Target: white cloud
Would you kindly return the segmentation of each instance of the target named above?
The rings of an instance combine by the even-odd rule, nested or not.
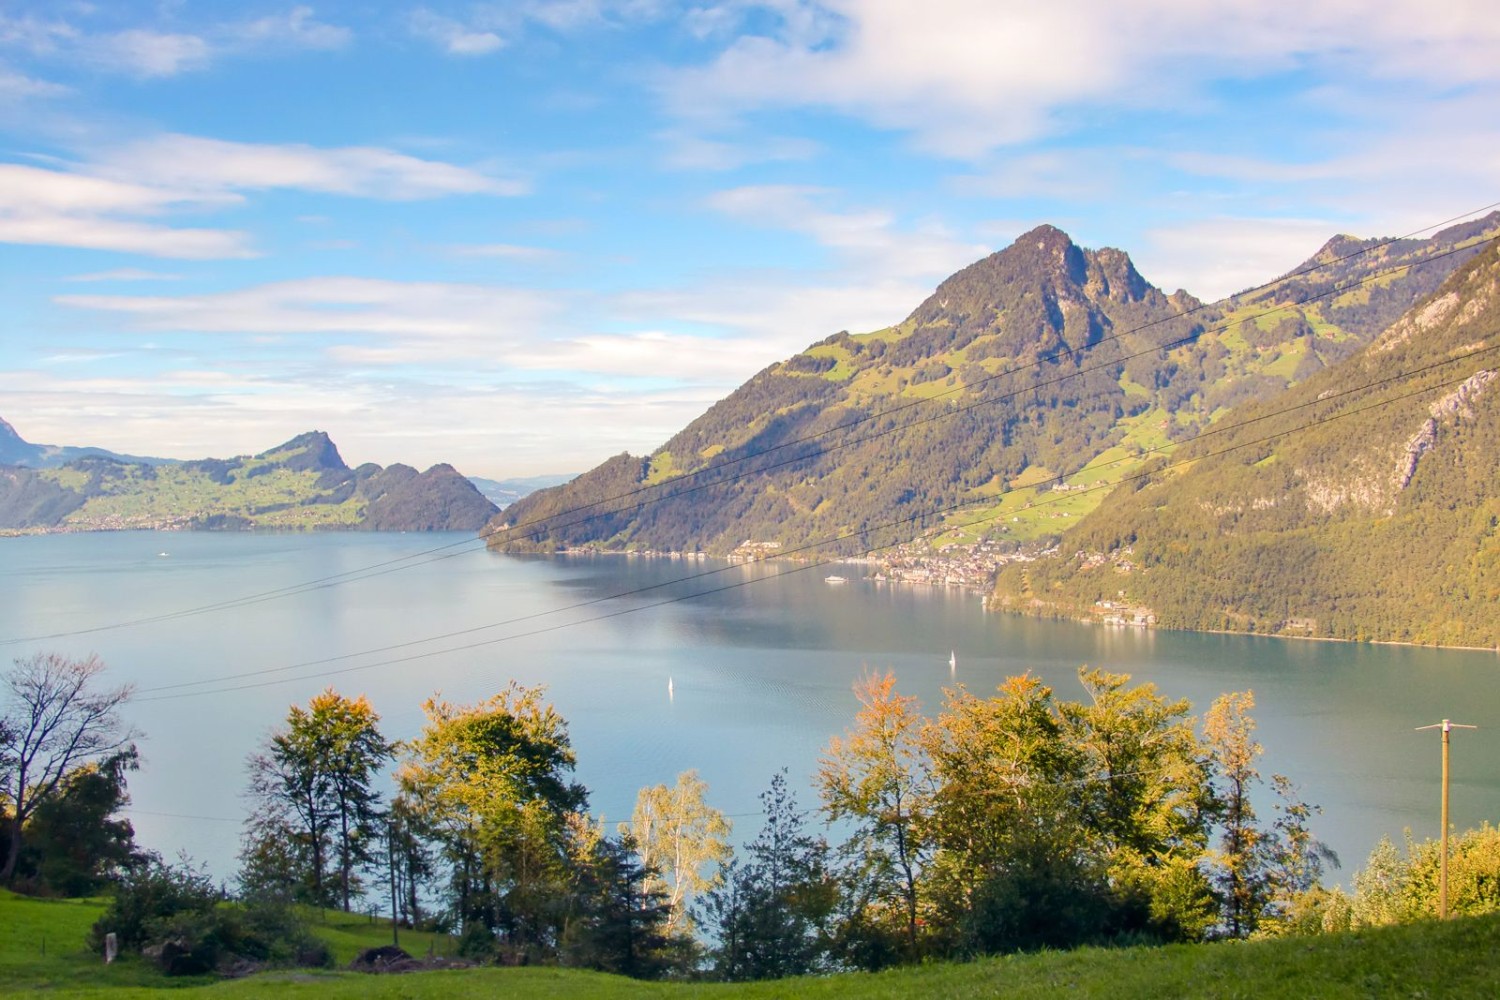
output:
[[[56,98],[70,93],[69,87],[25,75],[0,65],[0,102],[12,102],[34,98]]]
[[[298,6],[281,16],[269,16],[228,28],[227,32],[247,45],[286,45],[315,50],[330,50],[342,48],[352,40],[352,32],[346,28],[316,21],[312,7]]]
[[[53,246],[135,253],[158,257],[182,259],[221,259],[254,257],[247,235],[238,231],[165,227],[123,220],[97,218],[81,219],[65,215],[39,216],[18,214],[10,216],[0,215],[0,243]]]
[[[156,32],[142,29],[131,30],[89,38],[83,48],[87,59],[99,67],[145,78],[173,76],[186,71],[201,69],[209,64],[212,52],[210,43],[195,35]]]
[[[1435,9],[1423,0],[1401,0],[1372,7],[1361,0],[1329,0],[1313,5],[1268,5],[1256,0],[1228,0],[1208,5],[1195,0],[1151,0],[1127,5],[1108,0],[1055,4],[996,3],[992,0],[778,0],[760,5],[777,26],[765,34],[740,36],[705,66],[667,73],[662,89],[675,111],[687,117],[714,120],[761,108],[822,107],[883,127],[911,133],[924,148],[966,158],[1054,131],[1060,110],[1080,106],[1115,106],[1197,99],[1203,82],[1313,67],[1331,76],[1404,81],[1436,89],[1500,81],[1500,24],[1488,0],[1452,0]]]
[[[518,180],[498,178],[464,167],[375,147],[321,148],[303,144],[262,144],[237,142],[179,134],[164,134],[103,153],[94,168],[107,175],[151,179],[153,183],[198,190],[291,188],[360,197],[407,200],[469,194],[509,196],[524,194],[528,187]]]
[[[944,226],[901,226],[893,213],[879,208],[840,212],[820,208],[820,202],[836,195],[834,191],[813,186],[793,185],[751,185],[721,191],[707,199],[710,207],[749,223],[803,233],[837,254],[852,279],[855,274],[872,281],[886,276],[898,278],[941,278],[989,251],[985,246],[955,239]]]
[[[491,30],[470,27],[455,19],[440,15],[424,8],[413,12],[410,18],[411,32],[418,37],[437,44],[450,55],[473,57],[490,54],[505,46],[505,41],[500,35]]]
[[[1325,219],[1268,218],[1215,218],[1147,231],[1145,246],[1132,254],[1140,271],[1153,283],[1170,291],[1181,287],[1208,302],[1259,284],[1286,272],[1313,255],[1339,229],[1338,224]]]
[[[571,340],[535,343],[522,346],[508,356],[508,362],[519,368],[600,376],[615,376],[653,380],[679,380],[720,385],[736,385],[771,359],[767,357],[765,342],[749,337],[710,338],[657,331],[645,331],[627,334],[589,334]]]
[[[117,313],[139,330],[278,335],[354,334],[422,341],[441,340],[442,352],[434,357],[432,344],[413,344],[434,361],[457,357],[487,357],[506,346],[515,335],[532,332],[556,311],[543,296],[529,291],[450,283],[413,282],[347,277],[315,277],[254,286],[237,291],[181,296],[63,295],[54,300],[65,306]]]
[[[100,11],[85,5],[77,5],[75,21],[45,20],[34,16],[8,17],[0,13],[0,46],[14,47],[32,56],[142,78],[164,78],[204,69],[224,53],[283,52],[287,49],[331,50],[345,46],[353,36],[349,29],[318,21],[310,7],[296,6],[284,13],[251,20],[209,23],[190,31],[157,29],[149,26],[137,26],[117,31],[88,30],[87,23]]]
[[[513,196],[524,192],[525,184],[463,167],[374,147],[320,148],[297,144],[249,144],[169,133],[101,153],[92,162],[69,164],[62,170],[0,162],[0,242],[115,250],[178,258],[233,258],[253,255],[247,234],[237,231],[203,228],[184,229],[141,220],[176,212],[214,210],[239,206],[247,200],[242,191],[287,188],[387,200],[415,200],[457,195]]]
[[[561,256],[559,251],[548,248],[502,243],[491,243],[487,244],[453,244],[447,249],[456,256],[471,257],[490,257],[533,262],[553,260]]]
[[[135,217],[158,215],[175,208],[217,205],[236,199],[232,194],[177,191],[146,185],[12,164],[0,164],[0,242],[136,252],[161,257],[200,259],[251,256],[247,235],[236,231],[198,228],[186,229],[138,221]]]
[[[108,212],[136,214],[159,214],[174,205],[195,206],[219,205],[238,201],[239,197],[230,193],[175,189],[150,183],[140,183],[16,164],[0,164],[0,210],[9,213],[27,210],[43,213],[67,213],[80,215]]]
[[[1081,202],[1108,202],[1118,197],[1119,185],[1117,165],[1122,158],[1130,158],[1133,154],[1127,150],[1069,149],[1065,151],[1052,150],[999,156],[997,162],[983,171],[954,178],[951,185],[959,194],[1006,199],[1047,198],[1075,203]]]
[[[753,164],[810,160],[821,151],[820,144],[812,140],[790,137],[746,137],[733,141],[711,138],[679,130],[660,133],[657,137],[663,148],[663,161],[671,168],[727,171]]]

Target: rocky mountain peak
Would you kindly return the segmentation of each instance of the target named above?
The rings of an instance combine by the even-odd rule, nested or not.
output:
[[[328,434],[322,431],[312,431],[300,435],[279,446],[257,456],[262,459],[279,458],[284,466],[293,471],[347,471],[348,468]]]

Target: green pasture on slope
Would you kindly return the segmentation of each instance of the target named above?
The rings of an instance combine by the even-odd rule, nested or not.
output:
[[[134,959],[107,968],[82,946],[82,936],[104,908],[101,901],[37,901],[0,892],[0,995],[44,994],[56,998],[99,997],[108,1000],[277,997],[364,1000],[463,1000],[501,996],[522,1000],[660,997],[672,1000],[781,998],[907,1000],[915,997],[1056,1000],[1057,996],[1100,998],[1202,997],[1207,998],[1456,998],[1500,996],[1500,915],[1386,928],[1322,937],[1122,949],[1091,949],[928,965],[876,974],[850,974],[749,984],[649,983],[584,971],[550,968],[491,968],[378,976],[347,972],[283,970],[232,981],[167,980]],[[326,923],[314,919],[315,932],[331,942],[341,963],[364,945],[384,943],[390,928],[357,915],[329,914]],[[426,936],[410,935],[409,951],[424,953]]]

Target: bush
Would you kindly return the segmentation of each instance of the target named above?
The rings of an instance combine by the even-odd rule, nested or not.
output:
[[[227,904],[207,873],[185,861],[172,865],[153,855],[127,872],[118,885],[108,909],[91,930],[90,946],[102,952],[106,933],[115,933],[122,953],[137,952],[153,959],[168,976],[204,974],[233,961],[252,961],[279,965],[328,966],[333,959],[327,946],[312,936],[287,900],[270,896],[253,898],[241,905]]]

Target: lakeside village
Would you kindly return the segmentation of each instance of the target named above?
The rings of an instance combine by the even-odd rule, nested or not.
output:
[[[870,582],[957,588],[979,593],[987,609],[996,574],[1005,564],[1030,562],[1056,554],[1056,547],[1036,552],[1027,552],[998,541],[986,539],[973,545],[947,544],[935,549],[920,541],[900,544],[882,554],[841,560],[848,563],[868,566],[874,570],[863,578]],[[1120,600],[1095,602],[1091,615],[1079,617],[1081,621],[1120,627],[1153,627],[1158,618],[1152,609]],[[745,540],[729,555],[730,562],[754,562],[781,557],[782,542]],[[703,558],[689,554],[669,553],[670,558]],[[843,577],[829,577],[830,582],[845,582]]]

